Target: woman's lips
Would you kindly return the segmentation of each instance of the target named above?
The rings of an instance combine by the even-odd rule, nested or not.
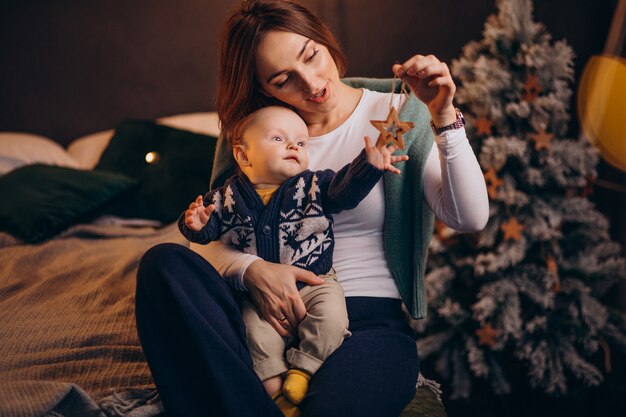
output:
[[[328,85],[322,89],[315,94],[309,97],[307,100],[314,103],[318,104],[322,104],[328,100],[329,96],[329,92]]]

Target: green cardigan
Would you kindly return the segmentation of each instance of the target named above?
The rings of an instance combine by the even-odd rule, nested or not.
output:
[[[395,155],[408,154],[410,159],[400,167],[402,175],[384,174],[385,204],[384,249],[388,266],[395,280],[403,301],[414,318],[422,318],[426,316],[427,304],[424,277],[429,243],[433,228],[434,216],[424,199],[423,178],[423,170],[435,136],[430,127],[430,115],[426,106],[411,93],[399,113],[399,119],[414,121],[415,127],[403,136],[405,143],[405,149],[396,151]],[[211,189],[221,185],[232,174],[235,163],[226,139],[220,134],[217,145],[211,181]],[[391,92],[393,79],[347,78],[343,82],[356,88],[366,88],[373,91]],[[396,82],[396,90],[399,90],[401,82]]]

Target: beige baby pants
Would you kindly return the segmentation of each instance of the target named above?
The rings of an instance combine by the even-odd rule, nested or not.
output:
[[[344,338],[350,335],[348,328],[348,319],[343,290],[337,281],[333,270],[328,274],[319,276],[325,280],[324,284],[315,286],[307,285],[300,290],[300,295],[306,307],[307,312],[306,316],[300,323],[297,330],[300,338],[300,344],[298,348],[291,348],[285,353],[285,348],[291,338],[282,338],[249,301],[244,301],[242,308],[243,319],[246,327],[247,341],[253,362],[255,371],[262,381],[285,372],[290,368],[297,368],[313,374],[317,371],[325,359],[343,342]]]

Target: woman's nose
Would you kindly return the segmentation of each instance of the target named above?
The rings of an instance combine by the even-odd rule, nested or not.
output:
[[[308,74],[304,73],[302,74],[301,75],[301,80],[302,88],[307,92],[308,92],[312,93],[316,91],[316,87],[314,81],[314,77]]]

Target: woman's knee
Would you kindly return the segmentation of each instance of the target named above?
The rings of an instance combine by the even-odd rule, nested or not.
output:
[[[189,249],[181,245],[172,243],[163,243],[150,248],[143,256],[140,262],[137,274],[137,295],[141,297],[144,293],[148,298],[161,299],[165,297],[172,297],[184,299],[201,299],[203,303],[214,305],[237,307],[237,303],[233,292],[215,268],[205,259]]]
[[[173,243],[161,243],[152,247],[145,252],[140,261],[139,267],[140,271],[147,268],[151,269],[155,267],[159,267],[161,265],[166,265],[170,263],[172,257],[179,257],[184,252],[189,250],[181,245]]]
[[[171,265],[173,257],[179,257],[180,255],[186,248],[180,245],[172,243],[161,243],[152,247],[146,251],[140,260],[137,272],[138,287],[140,287],[159,278],[164,276],[165,270]]]

